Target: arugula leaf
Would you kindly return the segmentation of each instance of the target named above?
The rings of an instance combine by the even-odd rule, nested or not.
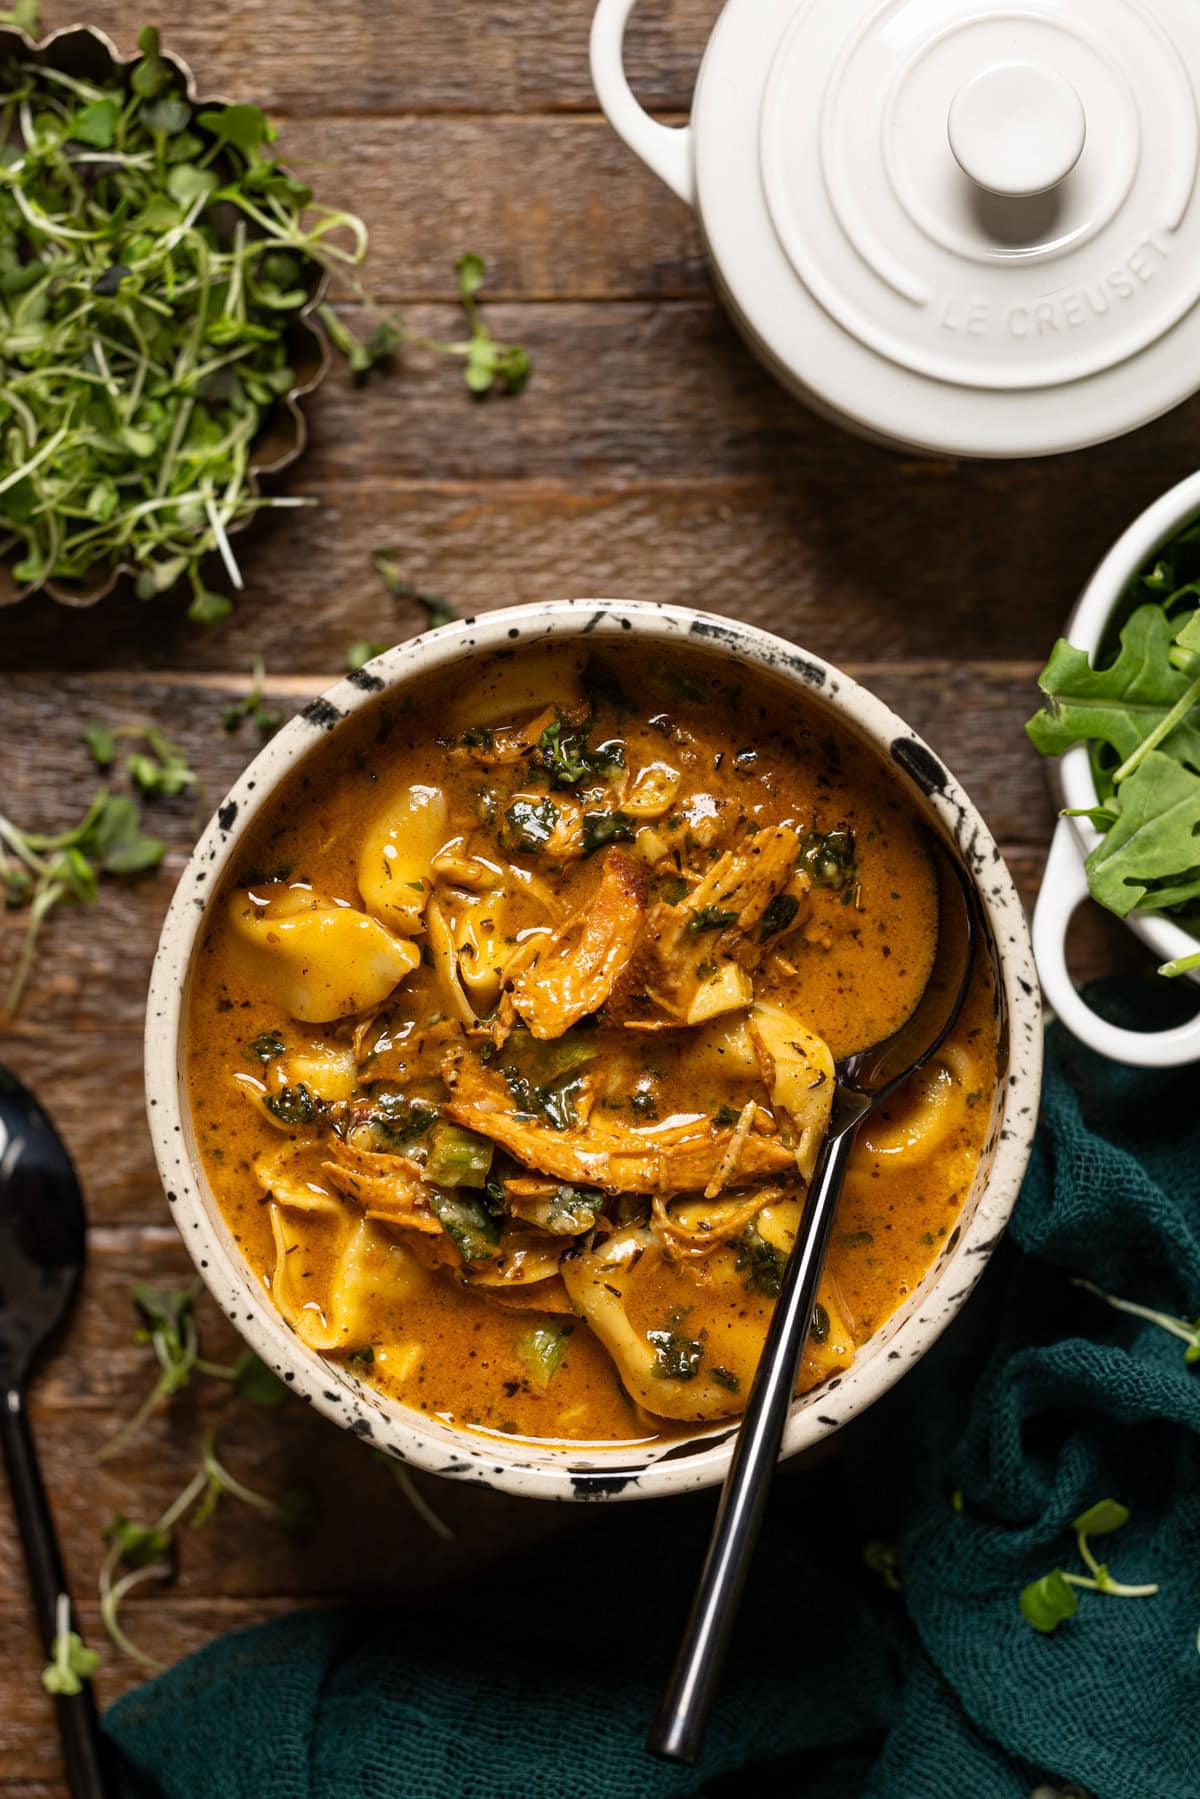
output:
[[[1087,653],[1060,639],[1038,683],[1050,702],[1026,727],[1033,745],[1044,755],[1061,755],[1079,743],[1100,742],[1109,745],[1124,764],[1167,717],[1189,688],[1188,675],[1171,664],[1170,653],[1177,627],[1161,606],[1149,604],[1136,608],[1123,629],[1119,654],[1106,669],[1092,669]],[[1169,750],[1177,759],[1200,771],[1200,712],[1178,724],[1169,741]]]
[[[570,1331],[562,1326],[540,1326],[524,1333],[516,1340],[515,1349],[518,1358],[525,1367],[535,1385],[544,1390],[549,1386],[563,1359],[568,1344]]]
[[[1098,901],[1123,919],[1138,906],[1158,909],[1181,905],[1200,897],[1200,777],[1170,755],[1152,750],[1120,789],[1121,805],[1114,822],[1088,859],[1087,868],[1092,894]]]

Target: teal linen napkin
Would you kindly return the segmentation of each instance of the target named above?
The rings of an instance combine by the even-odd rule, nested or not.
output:
[[[844,1434],[837,1463],[780,1476],[703,1765],[695,1771],[656,1763],[641,1748],[713,1513],[713,1495],[600,1511],[579,1539],[485,1585],[402,1610],[305,1612],[219,1641],[112,1707],[105,1724],[154,1793],[174,1799],[664,1799],[691,1794],[818,1799],[1025,1799],[1040,1785],[1074,1784],[1097,1799],[1196,1799],[1200,1792],[1200,1368],[1186,1366],[1183,1343],[1074,1287],[1072,1275],[1180,1317],[1200,1314],[1200,1080],[1196,1069],[1141,1075],[1101,1061],[1052,1027],[1038,1144],[1009,1238],[963,1317],[896,1391]],[[1096,1544],[1122,1582],[1162,1584],[1156,1597],[1132,1600],[1082,1592],[1077,1613],[1052,1635],[1037,1634],[1017,1609],[1022,1587],[1057,1566],[1079,1571],[1070,1519],[1109,1496],[1132,1508],[1131,1522]],[[1116,1016],[1179,1006],[1180,995],[1127,985],[1106,998]],[[901,1589],[894,1592],[863,1563],[869,1540],[895,1544]]]

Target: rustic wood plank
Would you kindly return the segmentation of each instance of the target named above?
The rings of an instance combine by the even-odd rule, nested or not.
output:
[[[5,669],[239,669],[260,651],[273,671],[336,671],[353,640],[396,641],[420,627],[418,609],[390,603],[369,561],[372,548],[395,545],[404,574],[416,585],[446,594],[465,616],[528,600],[591,595],[671,601],[728,613],[787,636],[838,663],[994,658],[1040,664],[1081,587],[1119,529],[1186,467],[1192,452],[1183,440],[1165,449],[1133,440],[1121,457],[1075,458],[1027,469],[906,464],[823,427],[829,467],[814,450],[788,480],[775,473],[744,477],[482,481],[310,484],[302,463],[296,485],[321,495],[321,507],[264,518],[236,542],[248,585],[231,621],[211,631],[186,624],[186,594],[144,605],[127,585],[90,610],[70,613],[39,594],[0,616]],[[521,400],[482,409],[489,419],[533,418],[544,404],[535,387]],[[479,410],[460,412],[454,385],[442,391],[442,410],[474,429]],[[402,379],[389,392],[402,411],[409,387]],[[815,429],[797,408],[792,433]]]
[[[384,7],[376,0],[343,0],[334,11],[319,0],[292,0],[285,13],[267,11],[253,0],[217,0],[201,9],[182,0],[161,0],[154,13],[166,46],[191,62],[202,96],[220,95],[259,104],[277,113],[385,113],[404,110],[520,111],[595,107],[586,56],[593,0],[418,0]],[[659,109],[688,109],[698,63],[721,0],[644,0],[629,28],[628,71],[644,103]],[[108,31],[124,54],[131,54],[147,14],[137,0],[89,0],[87,21]],[[43,0],[43,22],[47,30],[74,23],[80,15],[74,0]]]

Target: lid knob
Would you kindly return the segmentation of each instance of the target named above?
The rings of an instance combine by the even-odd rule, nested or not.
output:
[[[981,188],[1003,197],[1024,198],[1044,193],[1061,183],[1076,166],[1085,145],[1087,124],[1084,107],[1074,87],[1053,69],[1025,62],[1007,62],[987,68],[958,92],[949,112],[948,133],[952,152],[965,174]]]

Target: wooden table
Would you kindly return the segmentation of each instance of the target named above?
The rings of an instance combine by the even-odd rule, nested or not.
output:
[[[973,466],[895,457],[845,435],[793,404],[755,364],[714,302],[694,221],[624,150],[595,109],[585,60],[590,0],[341,0],[161,2],[155,16],[206,92],[261,103],[280,119],[282,151],[325,200],[360,210],[371,228],[370,287],[436,336],[455,324],[453,261],[468,247],[487,256],[492,328],[529,346],[537,372],[522,399],[472,404],[455,367],[423,358],[358,390],[339,368],[311,406],[312,444],[290,483],[321,507],[269,521],[238,545],[248,584],[233,620],[211,632],[188,626],[175,599],[144,606],[125,591],[80,614],[35,599],[0,615],[0,807],[29,828],[65,827],[80,815],[95,781],[79,732],[86,719],[155,718],[184,742],[213,802],[255,749],[254,731],[226,735],[221,714],[261,651],[272,696],[289,709],[339,672],[351,641],[407,638],[421,619],[386,596],[369,564],[372,549],[394,544],[405,576],[471,612],[557,595],[603,595],[688,602],[764,624],[846,667],[905,715],[968,784],[1032,900],[1053,820],[1041,766],[1023,737],[1037,670],[1082,582],[1119,527],[1194,464],[1200,412],[1192,405],[1118,445],[1049,463]],[[138,1638],[168,1662],[232,1627],[343,1594],[399,1598],[469,1575],[482,1562],[563,1530],[604,1531],[604,1518],[424,1482],[458,1540],[440,1544],[361,1446],[295,1405],[268,1416],[231,1403],[218,1386],[185,1398],[119,1462],[98,1466],[95,1454],[150,1384],[146,1351],[134,1345],[130,1282],[182,1280],[191,1272],[160,1194],[142,1114],[141,1021],[152,947],[195,829],[187,801],[154,810],[171,850],[161,874],[52,921],[24,1012],[0,1043],[1,1058],[36,1088],[61,1123],[85,1181],[93,1229],[86,1293],[68,1342],[38,1384],[33,1418],[86,1632],[101,1641],[94,1594],[103,1525],[114,1510],[155,1517],[192,1472],[202,1420],[218,1422],[229,1465],[265,1489],[302,1479],[323,1497],[326,1525],[303,1546],[238,1513],[185,1540],[178,1583],[129,1605]],[[0,1523],[0,1794],[28,1799],[65,1793],[19,1556],[7,1521]],[[666,117],[683,115],[716,0],[645,0],[629,41],[639,94]],[[147,10],[132,0],[95,0],[88,16],[129,52]],[[1092,925],[1083,959],[1102,966],[1124,934]],[[138,1675],[112,1653],[97,1686],[106,1701]],[[233,1352],[231,1334],[205,1309],[209,1353]],[[0,913],[0,964],[10,961],[21,919]],[[66,0],[47,0],[48,28],[74,21]]]

